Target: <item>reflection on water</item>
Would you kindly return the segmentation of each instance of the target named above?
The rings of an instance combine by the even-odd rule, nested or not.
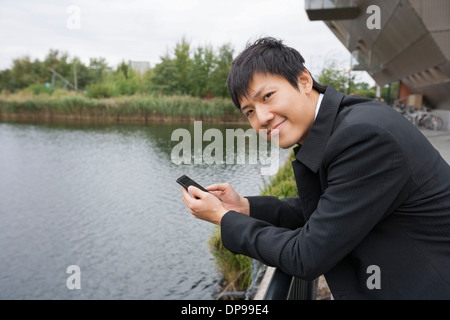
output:
[[[171,141],[171,134],[177,127],[191,129],[193,125],[161,124],[135,125],[39,125],[0,123],[0,265],[0,299],[214,299],[218,276],[207,243],[214,227],[210,224],[192,217],[182,201],[180,187],[175,181],[181,174],[187,174],[205,186],[218,182],[229,182],[242,195],[257,195],[264,184],[257,165],[176,165],[171,162],[171,151],[176,142]],[[79,265],[81,272],[81,290],[68,290],[66,268],[71,265]],[[221,130],[243,126],[213,126]]]

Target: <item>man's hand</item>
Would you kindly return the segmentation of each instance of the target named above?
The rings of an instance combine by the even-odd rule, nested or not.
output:
[[[231,210],[248,215],[250,210],[249,207],[249,203],[247,199],[241,196],[232,188],[230,184],[215,184],[206,188],[204,188],[221,200],[223,206],[227,211]]]
[[[221,220],[224,214],[229,211],[223,206],[221,201],[217,197],[212,194],[203,191],[193,186],[189,186],[189,192],[184,188],[182,188],[183,196],[183,200],[186,205],[190,210],[191,214],[195,216],[196,218],[210,222],[220,226]]]

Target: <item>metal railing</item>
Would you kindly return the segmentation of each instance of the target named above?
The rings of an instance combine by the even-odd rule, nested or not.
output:
[[[264,296],[264,300],[315,300],[317,292],[318,279],[311,281],[307,281],[294,277],[288,275],[279,269],[277,268],[274,273],[272,277],[266,292]]]
[[[263,287],[263,291],[261,297],[256,299],[271,300],[316,300],[318,284],[318,279],[311,281],[307,281],[294,277],[288,275],[279,269],[278,268],[274,268],[267,288]],[[256,260],[252,260],[252,279],[251,284],[247,290],[241,291],[225,291],[220,293],[216,299],[221,300],[253,300],[260,289],[261,280],[267,274],[267,266]]]

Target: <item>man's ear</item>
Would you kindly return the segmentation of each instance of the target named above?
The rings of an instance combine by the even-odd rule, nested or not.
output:
[[[303,90],[306,94],[308,94],[312,91],[313,87],[313,81],[311,76],[308,70],[305,68],[298,78],[298,86],[301,91]]]

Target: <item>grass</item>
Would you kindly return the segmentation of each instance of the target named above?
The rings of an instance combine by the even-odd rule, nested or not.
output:
[[[248,288],[251,282],[251,259],[243,255],[233,253],[224,247],[221,240],[220,228],[216,227],[208,243],[211,251],[215,259],[216,266],[218,270],[224,277],[224,286],[223,291],[242,291]]]
[[[264,188],[259,195],[269,195],[274,196],[279,198],[294,197],[298,196],[297,188],[291,163],[295,158],[293,151],[292,151],[289,156],[287,163],[282,167],[281,167],[277,173]]]

